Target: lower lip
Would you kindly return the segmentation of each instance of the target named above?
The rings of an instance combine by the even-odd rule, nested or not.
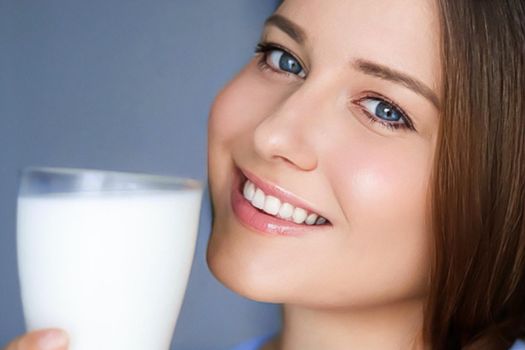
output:
[[[330,225],[314,225],[296,224],[292,222],[280,219],[274,216],[269,215],[255,208],[246,200],[241,192],[241,179],[239,174],[236,174],[234,182],[233,182],[231,199],[233,211],[242,224],[251,230],[261,234],[268,235],[293,236],[298,236],[313,232],[324,231]]]

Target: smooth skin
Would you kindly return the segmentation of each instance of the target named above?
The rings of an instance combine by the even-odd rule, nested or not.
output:
[[[41,330],[30,332],[13,340],[4,350],[64,350],[68,349],[68,341],[67,334],[61,330],[55,329],[48,329],[44,330]]]
[[[264,350],[427,349],[421,340],[424,301],[427,295],[430,254],[429,186],[439,122],[440,68],[439,27],[436,4],[428,0],[286,0],[276,13],[293,23],[294,34],[281,21],[268,23],[263,30],[262,39],[281,48],[257,54],[220,93],[213,104],[209,121],[208,169],[214,216],[212,232],[207,251],[207,261],[212,272],[225,286],[250,299],[283,304],[283,329],[279,336],[264,346]],[[234,170],[237,166],[246,169],[266,181],[282,187],[304,200],[330,221],[332,226],[322,234],[308,234],[295,238],[257,234],[241,223],[234,214],[230,203]],[[37,350],[38,333],[30,333],[9,344],[8,350]],[[416,129],[389,128],[382,124],[406,124],[406,119],[388,120],[384,116],[399,117],[401,109]],[[378,98],[390,104],[378,109]],[[394,115],[376,112],[387,112],[396,107]],[[283,58],[284,50],[291,56]]]
[[[436,3],[425,0],[286,0],[276,12],[287,20],[270,21],[264,29],[261,40],[280,47],[255,56],[216,98],[209,119],[208,171],[214,212],[213,230],[208,247],[207,258],[211,271],[225,286],[252,300],[283,304],[283,328],[280,336],[264,348],[285,350],[346,349],[424,349],[421,339],[424,301],[427,295],[431,250],[429,185],[439,124],[440,69],[439,26]],[[230,203],[235,168],[241,168],[300,197],[333,224],[329,229],[295,238],[257,234],[237,218]],[[402,124],[404,119],[388,120],[385,109],[378,110],[377,97],[393,102],[409,117],[415,130],[386,128],[381,122]]]

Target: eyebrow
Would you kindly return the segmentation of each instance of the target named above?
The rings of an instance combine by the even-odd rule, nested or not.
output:
[[[400,84],[429,100],[439,111],[440,105],[439,99],[433,90],[417,79],[410,76],[408,74],[397,71],[389,67],[363,59],[357,59],[353,61],[352,67],[368,75],[374,76],[384,80],[390,81],[394,83]]]
[[[363,59],[354,59],[352,63],[353,68],[365,74],[401,85],[409,89],[428,100],[440,111],[440,104],[439,99],[432,89],[419,80],[405,73],[393,69],[387,66]],[[304,44],[307,37],[305,32],[301,27],[285,17],[278,14],[272,14],[265,22],[265,26],[273,25],[280,29],[284,32],[299,44]]]
[[[300,44],[304,43],[306,39],[306,35],[303,29],[296,24],[285,17],[281,15],[277,14],[272,14],[265,22],[265,26],[273,25],[277,27],[283,31],[291,37],[295,41]]]

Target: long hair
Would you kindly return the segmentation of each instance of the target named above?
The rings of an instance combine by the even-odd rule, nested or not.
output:
[[[430,290],[425,311],[425,337],[434,350],[475,349],[491,350],[508,349],[517,338],[525,337],[525,0],[437,0],[440,9],[443,95],[441,119],[432,178],[432,233],[434,240]]]

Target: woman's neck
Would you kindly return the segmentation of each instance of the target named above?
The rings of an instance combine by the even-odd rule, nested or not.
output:
[[[337,350],[360,349],[372,350],[377,349],[386,350],[393,349],[397,350],[404,349],[420,350],[428,348],[422,344],[421,335],[423,320],[423,301],[419,299],[393,305],[357,310],[323,309],[316,309],[287,304],[283,305],[283,328],[280,336],[264,346],[262,350],[315,350],[324,349]]]

